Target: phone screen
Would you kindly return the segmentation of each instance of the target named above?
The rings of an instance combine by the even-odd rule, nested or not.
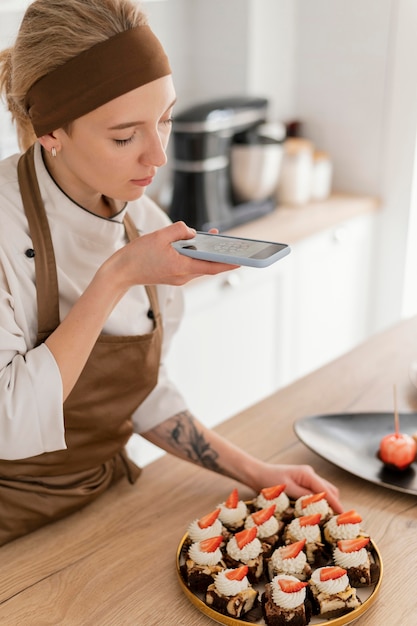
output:
[[[234,238],[212,235],[208,236],[197,234],[195,238],[191,239],[189,245],[182,246],[186,249],[195,250],[206,252],[213,252],[224,255],[233,256],[237,258],[243,257],[257,259],[265,259],[271,256],[285,247],[285,244],[263,242],[255,240]]]
[[[287,244],[274,242],[205,233],[197,232],[194,238],[173,242],[172,244],[178,251],[185,255],[198,259],[227,263],[234,265],[245,265],[255,267],[265,267],[275,262],[289,253],[290,249]]]

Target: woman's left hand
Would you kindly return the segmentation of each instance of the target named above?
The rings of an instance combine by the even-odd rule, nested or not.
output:
[[[278,465],[263,463],[259,478],[259,488],[270,486],[277,484],[286,484],[286,492],[291,498],[296,499],[303,495],[325,492],[327,501],[335,513],[341,513],[343,508],[339,498],[339,491],[337,487],[322,477],[318,475],[310,465]]]

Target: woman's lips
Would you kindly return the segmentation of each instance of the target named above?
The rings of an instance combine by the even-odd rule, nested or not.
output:
[[[138,179],[132,179],[131,182],[136,186],[145,187],[150,185],[153,179],[153,177],[146,177],[148,178]]]

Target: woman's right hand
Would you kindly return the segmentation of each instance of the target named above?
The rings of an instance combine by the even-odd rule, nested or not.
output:
[[[181,239],[189,239],[195,236],[195,230],[180,221],[148,234],[143,235],[137,238],[118,251],[104,264],[110,272],[114,272],[115,279],[123,290],[138,284],[159,284],[182,285],[199,276],[206,275],[213,275],[234,269],[239,266],[227,264],[194,259],[181,254],[173,248],[172,243]]]

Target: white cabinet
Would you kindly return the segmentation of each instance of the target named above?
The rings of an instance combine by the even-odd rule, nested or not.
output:
[[[209,426],[213,426],[272,392],[278,386],[285,367],[284,359],[288,310],[280,304],[280,299],[287,289],[285,285],[290,255],[271,267],[262,269],[243,268],[224,274],[191,283],[185,288],[185,317],[178,333],[175,337],[167,363],[170,375],[183,392],[193,413]]]
[[[373,255],[376,215],[362,215],[302,241],[293,246],[291,291],[292,313],[291,346],[289,357],[291,376],[297,378],[335,358],[366,338],[370,331],[373,299]]]

